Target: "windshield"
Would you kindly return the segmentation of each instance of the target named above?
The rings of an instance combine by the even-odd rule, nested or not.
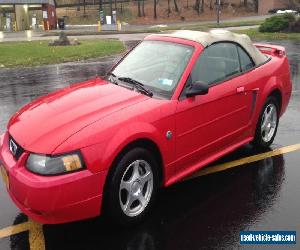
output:
[[[194,47],[175,43],[160,41],[143,41],[130,53],[116,67],[112,72],[116,77],[121,78],[125,77],[130,78],[141,83],[155,94],[170,98],[172,95],[186,67],[193,52],[193,48]]]

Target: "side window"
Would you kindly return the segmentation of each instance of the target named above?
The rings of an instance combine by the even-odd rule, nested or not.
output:
[[[218,43],[210,46],[203,51],[200,55],[193,69],[191,74],[192,82],[198,81],[202,81],[211,84],[221,81],[227,78],[240,72],[240,66],[237,48],[236,44],[231,43],[227,42],[225,43]]]
[[[243,72],[248,70],[254,67],[254,64],[252,60],[246,52],[242,48],[238,46],[238,51],[240,58],[241,63],[241,67]]]

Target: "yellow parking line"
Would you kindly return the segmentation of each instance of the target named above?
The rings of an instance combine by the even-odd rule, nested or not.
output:
[[[29,239],[30,249],[33,250],[45,250],[45,242],[43,230],[43,225],[34,221],[30,220],[29,221],[30,224],[29,229]]]
[[[22,223],[17,225],[10,226],[6,228],[0,230],[0,239],[6,237],[23,232],[29,230],[29,222],[24,222],[26,223]]]
[[[210,174],[227,170],[228,169],[232,168],[246,164],[256,162],[264,159],[283,154],[295,151],[300,150],[300,144],[296,144],[292,145],[280,148],[264,153],[259,154],[233,161],[217,165],[210,167],[204,168],[184,179],[184,180],[188,180],[194,178]]]
[[[45,250],[45,243],[43,231],[43,225],[34,221],[30,220],[26,222],[8,227],[0,230],[0,239],[6,237],[27,231],[29,231],[29,237],[30,249],[33,250]]]

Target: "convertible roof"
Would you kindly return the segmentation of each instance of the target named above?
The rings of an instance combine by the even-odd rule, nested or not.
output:
[[[159,36],[179,38],[193,41],[197,42],[201,44],[205,47],[209,46],[214,43],[222,41],[228,41],[237,43],[243,47],[247,51],[254,61],[256,65],[262,64],[266,61],[266,57],[252,44],[252,42],[248,36],[243,34],[238,34],[231,32],[227,30],[219,30],[215,29],[208,32],[204,32],[187,30],[181,30],[175,31],[171,33],[165,34],[161,34],[149,35],[152,36]]]

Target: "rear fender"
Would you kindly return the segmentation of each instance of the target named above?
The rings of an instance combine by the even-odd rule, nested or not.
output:
[[[262,88],[258,97],[258,101],[257,102],[255,115],[253,118],[254,124],[257,124],[259,117],[261,113],[266,100],[271,93],[276,90],[279,90],[281,94],[282,97],[283,93],[283,84],[279,77],[275,76],[272,77],[265,83],[263,88]],[[253,127],[253,133],[255,133],[256,127],[257,126]]]

